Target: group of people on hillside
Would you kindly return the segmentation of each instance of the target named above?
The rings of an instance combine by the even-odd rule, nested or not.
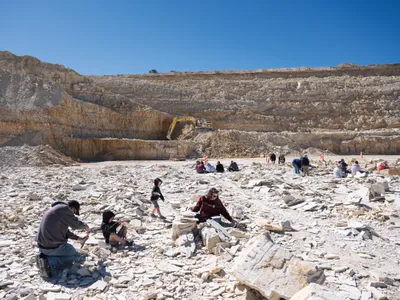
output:
[[[277,157],[275,153],[272,153],[266,156],[267,163],[271,162],[271,163],[275,164],[276,160]],[[284,154],[280,154],[278,158],[278,164],[284,164],[286,159],[285,160],[285,156]]]
[[[308,176],[311,174],[309,173],[310,167],[310,161],[307,154],[305,154],[300,157],[301,158],[294,158],[292,161],[292,166],[295,174],[301,174],[301,172],[304,176]]]
[[[83,245],[89,236],[90,229],[88,225],[78,219],[80,212],[80,203],[74,199],[66,203],[62,202],[56,202],[52,204],[50,208],[43,216],[36,236],[36,240],[39,251],[36,257],[36,264],[42,277],[46,279],[51,277],[53,272],[67,268],[72,264],[80,260],[80,255],[74,247],[68,243],[68,239],[76,240]],[[194,216],[198,219],[198,223],[204,222],[213,217],[222,215],[230,222],[232,226],[237,226],[236,221],[232,218],[219,198],[219,191],[215,188],[211,188],[206,195],[200,197],[191,211],[198,213]],[[115,213],[110,210],[105,210],[102,214],[101,230],[106,243],[112,246],[132,246],[133,242],[127,239],[127,228],[123,219],[115,221]],[[161,219],[166,219],[161,214],[158,203],[158,199],[165,200],[161,192],[160,187],[162,183],[161,179],[155,178],[154,185],[151,194],[150,199],[154,207],[150,217],[156,217],[155,211]],[[68,229],[83,230],[88,233],[85,237],[78,236]]]
[[[218,160],[215,167],[210,163],[206,160],[198,160],[197,159],[195,168],[197,172],[201,174],[206,173],[216,173],[214,172],[220,173],[224,173],[225,171],[224,166]],[[239,168],[236,162],[232,161],[231,162],[228,168],[229,173],[230,172],[234,172],[239,171]]]

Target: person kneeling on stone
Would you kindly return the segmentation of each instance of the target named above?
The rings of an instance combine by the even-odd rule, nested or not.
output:
[[[340,163],[337,163],[336,167],[333,170],[333,176],[336,178],[344,178],[345,174],[343,171]]]
[[[72,200],[67,203],[57,202],[53,203],[51,209],[46,212],[42,218],[36,238],[39,250],[39,253],[36,257],[37,266],[40,271],[40,275],[44,278],[50,278],[52,269],[63,269],[68,267],[73,263],[79,260],[80,255],[72,245],[67,243],[68,239],[77,240],[82,243],[86,238],[80,238],[69,230],[70,226],[73,230],[82,229],[89,231],[89,227],[83,222],[78,219],[75,215],[79,215],[80,205],[78,201]]]
[[[219,162],[221,161],[218,161],[216,167],[216,172],[219,173],[224,173],[224,169],[223,165]]]
[[[367,173],[365,171],[361,170],[361,168],[358,162],[359,161],[355,161],[351,168],[351,171],[352,175],[357,175],[355,174],[360,173],[362,174]]]
[[[220,192],[215,188],[211,188],[206,195],[200,197],[196,205],[192,210],[192,212],[197,212],[196,217],[199,221],[199,223],[204,222],[213,217],[222,215],[229,221],[231,222],[233,226],[236,226],[237,224],[230,215],[221,201],[218,196]]]
[[[102,215],[102,220],[101,229],[106,243],[115,246],[119,245],[126,246],[132,246],[133,244],[132,242],[126,239],[127,235],[127,228],[124,224],[123,220],[119,220],[118,222],[114,221],[115,214],[109,210],[105,210]],[[117,229],[120,225],[121,227],[117,234]]]
[[[232,161],[231,162],[228,168],[228,171],[231,172],[239,171],[239,168],[236,162]]]

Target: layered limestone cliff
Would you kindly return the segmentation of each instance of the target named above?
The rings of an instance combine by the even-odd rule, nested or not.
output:
[[[63,138],[60,142],[66,154],[72,157],[87,161],[120,160],[159,160],[180,159],[184,159],[190,155],[193,151],[193,143],[189,141],[167,141],[153,140],[109,139],[91,139],[69,138]]]
[[[188,114],[209,119],[215,128],[251,131],[300,131],[308,129],[335,130],[363,130],[400,127],[400,64],[361,67],[353,66],[344,66],[335,68],[264,70],[249,72],[170,73],[163,74],[109,76],[91,76],[90,78],[100,86],[168,113],[183,115]]]
[[[394,154],[399,152],[400,106],[400,65],[384,65],[360,67],[349,65],[332,68],[212,72],[109,76],[84,76],[61,65],[49,64],[29,56],[16,56],[8,52],[0,52],[0,146],[9,146],[49,144],[68,155],[87,160],[98,160],[107,155],[116,159],[151,159],[180,157],[195,149],[198,154],[207,154],[211,156],[254,156],[273,150],[289,152],[312,147],[344,154],[355,154],[361,151],[372,154]],[[166,134],[173,116],[188,114],[205,119],[213,123],[213,131],[185,133],[183,124],[177,127],[174,138],[183,132],[179,141],[165,142]],[[143,140],[155,140],[160,142],[148,142]],[[133,142],[125,139],[139,139]]]
[[[62,141],[66,138],[118,138],[141,139],[164,139],[171,120],[171,116],[135,102],[97,86],[88,78],[62,66],[43,63],[33,57],[18,57],[6,52],[0,52],[0,145],[7,146],[49,144],[59,150],[65,151]]]

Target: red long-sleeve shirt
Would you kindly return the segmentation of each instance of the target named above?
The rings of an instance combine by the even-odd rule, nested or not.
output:
[[[222,215],[223,216],[228,220],[232,222],[233,220],[232,218],[224,206],[219,198],[218,198],[214,200],[209,199],[205,196],[201,196],[198,201],[194,208],[191,210],[194,212],[199,212],[200,216],[200,221],[204,221],[214,216],[218,216]]]

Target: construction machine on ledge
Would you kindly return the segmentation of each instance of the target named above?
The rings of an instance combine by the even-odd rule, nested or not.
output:
[[[172,133],[178,122],[189,122],[193,123],[194,127],[197,128],[211,128],[212,124],[208,122],[204,119],[197,119],[191,116],[184,116],[182,117],[174,117],[174,118],[169,128],[167,136],[167,139],[171,140]]]

